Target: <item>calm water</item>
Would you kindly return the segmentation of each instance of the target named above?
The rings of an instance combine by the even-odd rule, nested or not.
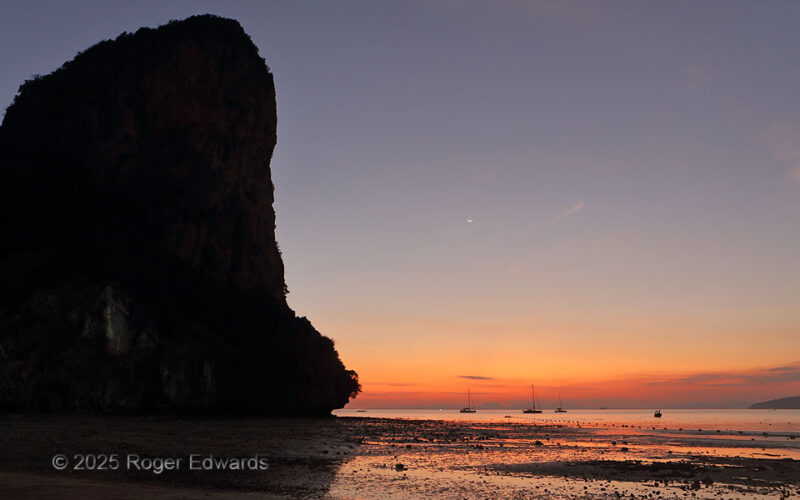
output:
[[[701,429],[705,432],[712,431],[741,431],[747,433],[766,433],[788,436],[800,433],[800,410],[782,410],[706,409],[702,410],[690,409],[663,409],[663,418],[653,418],[653,410],[630,409],[588,410],[570,410],[566,413],[555,413],[551,410],[541,414],[524,414],[519,410],[479,410],[473,414],[460,414],[458,410],[390,409],[370,409],[360,413],[354,409],[334,410],[336,416],[374,417],[437,420],[491,421],[533,421],[531,422],[577,424],[591,426],[623,425],[646,428],[656,427],[660,429],[666,427],[671,430],[694,430]],[[506,414],[512,418],[505,418]]]

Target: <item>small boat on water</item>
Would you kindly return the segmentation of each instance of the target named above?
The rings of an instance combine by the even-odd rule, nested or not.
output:
[[[460,413],[476,413],[476,409],[474,407],[472,403],[470,390],[468,388],[468,406],[464,407],[459,410]]]
[[[655,411],[653,416],[656,418],[660,418],[662,417],[662,413],[660,409],[659,409]]]
[[[368,410],[361,409],[357,409],[356,412],[361,412],[359,413],[365,412]]]
[[[528,414],[542,413],[542,409],[536,409],[535,398],[534,386],[535,385],[531,384],[531,404],[530,408],[529,408],[522,410],[523,413]]]
[[[559,396],[559,406],[553,411],[556,413],[566,413],[567,411],[563,406],[560,395]]]

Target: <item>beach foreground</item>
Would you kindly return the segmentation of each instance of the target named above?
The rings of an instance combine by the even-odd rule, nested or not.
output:
[[[755,436],[722,429],[689,430],[639,426],[539,421],[512,416],[504,421],[428,420],[341,417],[323,420],[246,418],[238,419],[186,419],[171,417],[111,417],[6,415],[0,418],[0,483],[9,498],[95,497],[100,498],[254,498],[603,498],[743,498],[774,498],[800,495],[800,448],[793,434]],[[53,457],[63,454],[66,466]]]

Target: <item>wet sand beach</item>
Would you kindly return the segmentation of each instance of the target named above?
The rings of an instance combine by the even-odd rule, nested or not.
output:
[[[0,418],[0,483],[7,498],[136,498],[145,495],[151,498],[614,498],[776,498],[800,495],[800,448],[792,433],[759,436],[721,429],[642,428],[638,426],[539,421],[514,416],[505,421],[427,420],[341,417],[329,419],[189,419],[173,417],[109,417],[7,415]],[[204,458],[247,460],[255,457],[267,459],[269,467],[262,470],[229,470],[217,464],[209,469],[190,470],[188,459],[193,454],[197,461]],[[115,470],[75,470],[76,457],[108,455],[118,455],[119,465]],[[140,470],[143,458],[182,458],[181,466],[173,470]],[[62,453],[69,463],[63,470],[55,470],[52,457]],[[140,459],[132,465],[125,460],[132,455]]]

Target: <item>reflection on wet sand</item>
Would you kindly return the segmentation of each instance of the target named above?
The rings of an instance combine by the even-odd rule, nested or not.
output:
[[[509,421],[439,421],[384,419],[364,419],[360,426],[364,445],[358,455],[343,465],[331,489],[332,497],[362,496],[369,491],[381,491],[380,498],[410,498],[433,497],[460,498],[565,498],[574,497],[615,498],[622,496],[671,498],[688,496],[702,498],[753,497],[800,494],[800,448],[785,436],[781,442],[743,441],[737,433],[693,430],[691,435],[674,430],[634,428],[628,425],[602,424],[537,423],[528,419]],[[764,457],[762,447],[774,456]]]
[[[585,422],[541,422],[516,418],[501,421],[423,420],[343,417],[324,420],[254,419],[181,419],[177,418],[0,416],[0,483],[12,497],[51,497],[68,490],[83,498],[133,498],[144,494],[151,498],[194,498],[201,494],[209,498],[482,498],[548,498],[687,497],[712,498],[788,496],[800,494],[800,445],[788,435],[754,435],[721,429],[690,430],[605,423],[589,425]],[[122,456],[133,453],[150,457],[177,457],[195,454],[231,457],[264,456],[270,461],[268,470],[176,470],[159,473],[131,470],[54,470],[50,458],[59,452],[65,455],[115,453]]]

